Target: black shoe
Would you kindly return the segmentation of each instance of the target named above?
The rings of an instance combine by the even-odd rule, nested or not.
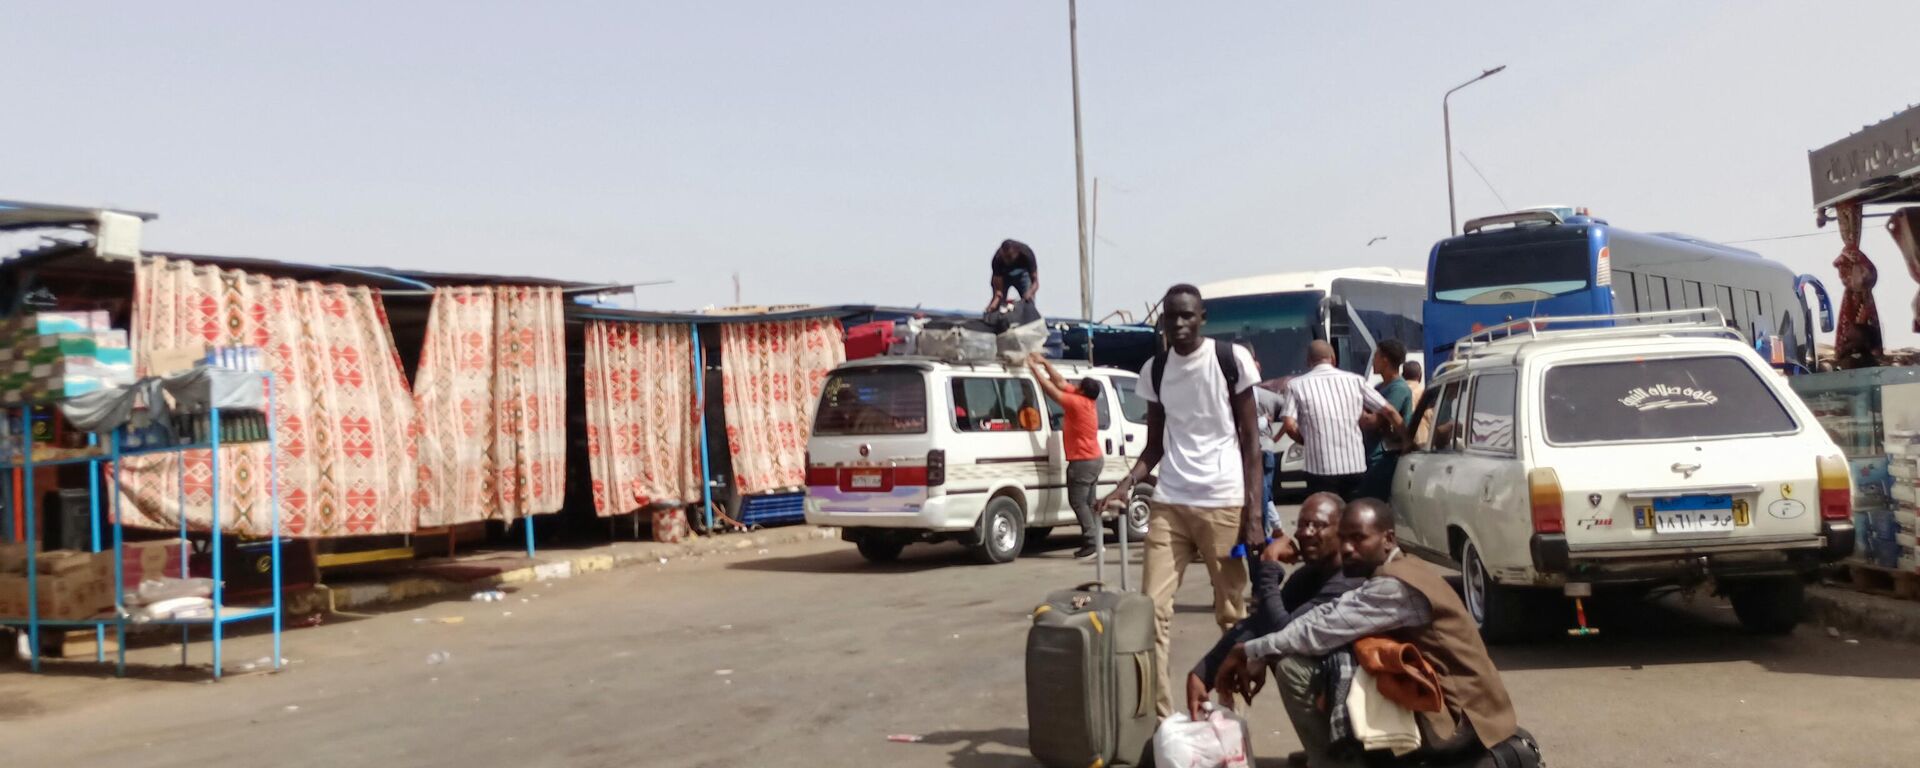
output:
[[[1080,560],[1089,560],[1095,558],[1100,552],[1099,548],[1091,544],[1087,544],[1078,549],[1074,554],[1075,559]]]

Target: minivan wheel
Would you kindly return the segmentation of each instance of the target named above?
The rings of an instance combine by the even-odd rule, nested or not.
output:
[[[974,552],[976,559],[987,564],[1000,564],[1010,562],[1017,557],[1024,543],[1023,515],[1019,504],[1009,497],[1001,496],[990,500],[982,514]]]
[[[1136,495],[1128,502],[1124,523],[1129,542],[1139,543],[1145,540],[1147,533],[1151,509],[1148,495]],[[1116,535],[1122,523],[1115,521]]]
[[[896,561],[907,542],[902,537],[886,533],[875,532],[860,536],[856,543],[859,552],[867,561],[875,563],[886,563]]]
[[[1517,589],[1499,584],[1493,580],[1474,542],[1468,540],[1463,546],[1461,557],[1463,598],[1470,615],[1479,626],[1484,641],[1491,645],[1518,639],[1524,632],[1524,595]]]
[[[1805,584],[1797,577],[1780,577],[1745,580],[1728,584],[1725,590],[1739,621],[1749,632],[1768,635],[1788,635],[1801,620],[1805,613]]]

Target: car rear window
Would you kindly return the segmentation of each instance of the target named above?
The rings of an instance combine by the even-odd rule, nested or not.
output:
[[[927,424],[926,384],[922,370],[905,368],[889,369],[849,369],[832,374],[824,387],[813,430],[815,435],[888,435],[925,433]]]
[[[1544,420],[1548,441],[1559,444],[1684,439],[1782,433],[1796,429],[1795,420],[1756,370],[1741,359],[1729,356],[1558,365],[1547,370],[1544,381]]]

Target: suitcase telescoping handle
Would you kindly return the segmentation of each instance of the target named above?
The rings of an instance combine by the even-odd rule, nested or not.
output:
[[[1117,511],[1115,528],[1120,549],[1120,572],[1119,587],[1122,592],[1128,591],[1128,542],[1130,523],[1127,505],[1124,501]],[[1105,554],[1104,547],[1104,532],[1096,538],[1096,583],[1104,585],[1105,580],[1104,573]]]

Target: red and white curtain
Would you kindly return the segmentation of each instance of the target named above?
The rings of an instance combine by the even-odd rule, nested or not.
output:
[[[494,289],[481,287],[436,288],[415,382],[415,403],[421,418],[420,479],[425,501],[419,513],[419,527],[433,528],[490,518],[496,505],[495,474],[492,455],[495,426],[494,377],[495,366]]]
[[[816,319],[760,323],[731,323],[722,325],[722,367],[728,439],[738,491],[744,495],[805,485],[804,454],[814,412],[826,375],[845,358],[842,329],[837,319]]]
[[[682,325],[591,322],[585,328],[585,388],[588,442],[594,501],[597,514],[603,517],[629,513],[652,502],[688,503],[701,497],[697,400],[694,391],[690,327]]]
[[[494,316],[496,366],[494,371],[495,437],[493,442],[499,515],[504,518],[558,511],[564,503],[566,474],[565,339],[561,289],[513,286],[496,288]]]
[[[508,287],[453,287],[436,289],[416,383],[416,400],[422,423],[420,476],[424,492],[418,525],[425,528],[559,511],[565,492],[565,345],[561,292],[556,288]]]
[[[142,260],[136,267],[134,334],[137,366],[144,374],[155,352],[202,344],[260,347],[275,378],[274,409],[283,536],[318,537],[404,533],[414,529],[418,486],[413,451],[418,422],[378,293],[371,289],[264,277],[156,257]],[[121,469],[125,523],[141,527],[176,529],[183,514],[192,529],[210,529],[214,463],[209,451],[129,458]],[[223,531],[255,537],[270,531],[268,452],[260,445],[223,446],[219,466]]]

